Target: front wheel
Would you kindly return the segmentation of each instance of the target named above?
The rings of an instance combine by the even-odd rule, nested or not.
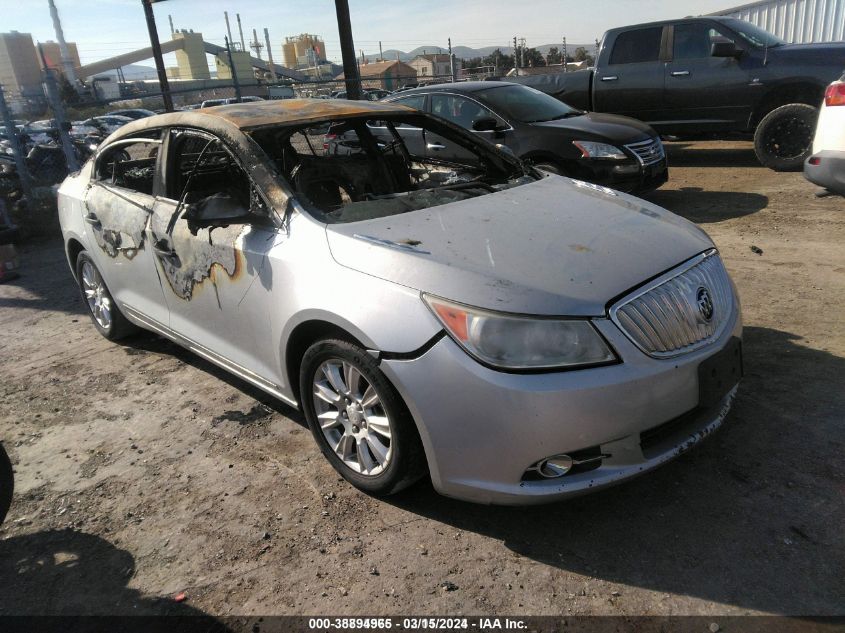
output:
[[[420,439],[411,416],[399,395],[379,368],[374,358],[359,346],[343,340],[332,339],[316,342],[305,352],[300,368],[300,390],[303,410],[315,440],[330,463],[345,479],[361,490],[376,495],[388,495],[412,484],[425,473],[425,457]]]
[[[818,116],[818,108],[804,104],[789,104],[777,108],[768,113],[759,123],[754,133],[754,147],[757,157],[761,164],[776,171],[801,171],[805,161],[811,153],[814,132]]]

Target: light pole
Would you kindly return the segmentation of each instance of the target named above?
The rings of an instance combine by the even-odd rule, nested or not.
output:
[[[164,65],[162,53],[156,27],[152,4],[156,2],[161,2],[165,0],[141,0],[144,11],[154,59],[165,109],[168,113],[174,110],[169,84]]]

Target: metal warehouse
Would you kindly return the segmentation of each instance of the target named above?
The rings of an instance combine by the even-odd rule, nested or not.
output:
[[[752,23],[771,32],[790,43],[804,43],[841,41],[845,40],[845,0],[765,0],[727,9],[711,14],[738,18]]]

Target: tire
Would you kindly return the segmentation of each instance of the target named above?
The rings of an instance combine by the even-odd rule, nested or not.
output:
[[[117,306],[92,258],[83,250],[78,255],[76,265],[77,279],[84,304],[88,307],[88,312],[93,324],[100,334],[109,340],[115,341],[136,333],[140,329],[127,320]],[[89,297],[89,293],[93,291],[94,295]],[[92,284],[96,284],[97,289],[93,288]]]
[[[358,345],[338,339],[316,341],[305,353],[300,368],[300,391],[303,411],[316,442],[324,455],[338,473],[354,486],[369,494],[383,496],[397,492],[419,480],[427,471],[423,447],[410,413],[396,390],[378,367],[376,360]],[[348,367],[359,373],[358,378]]]
[[[811,155],[813,136],[818,116],[818,108],[805,104],[788,104],[777,108],[768,113],[759,123],[754,134],[754,147],[757,157],[761,164],[776,171],[799,171],[803,169],[804,161]]]
[[[0,524],[2,524],[7,514],[11,504],[13,494],[14,480],[13,470],[11,462],[1,442],[0,444]]]

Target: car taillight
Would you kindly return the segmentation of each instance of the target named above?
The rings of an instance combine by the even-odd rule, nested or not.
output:
[[[829,107],[832,106],[840,106],[845,105],[845,82],[835,82],[828,86],[825,93],[825,105]]]
[[[323,149],[328,151],[329,147],[329,142],[337,139],[337,135],[335,134],[326,134],[324,137]]]

